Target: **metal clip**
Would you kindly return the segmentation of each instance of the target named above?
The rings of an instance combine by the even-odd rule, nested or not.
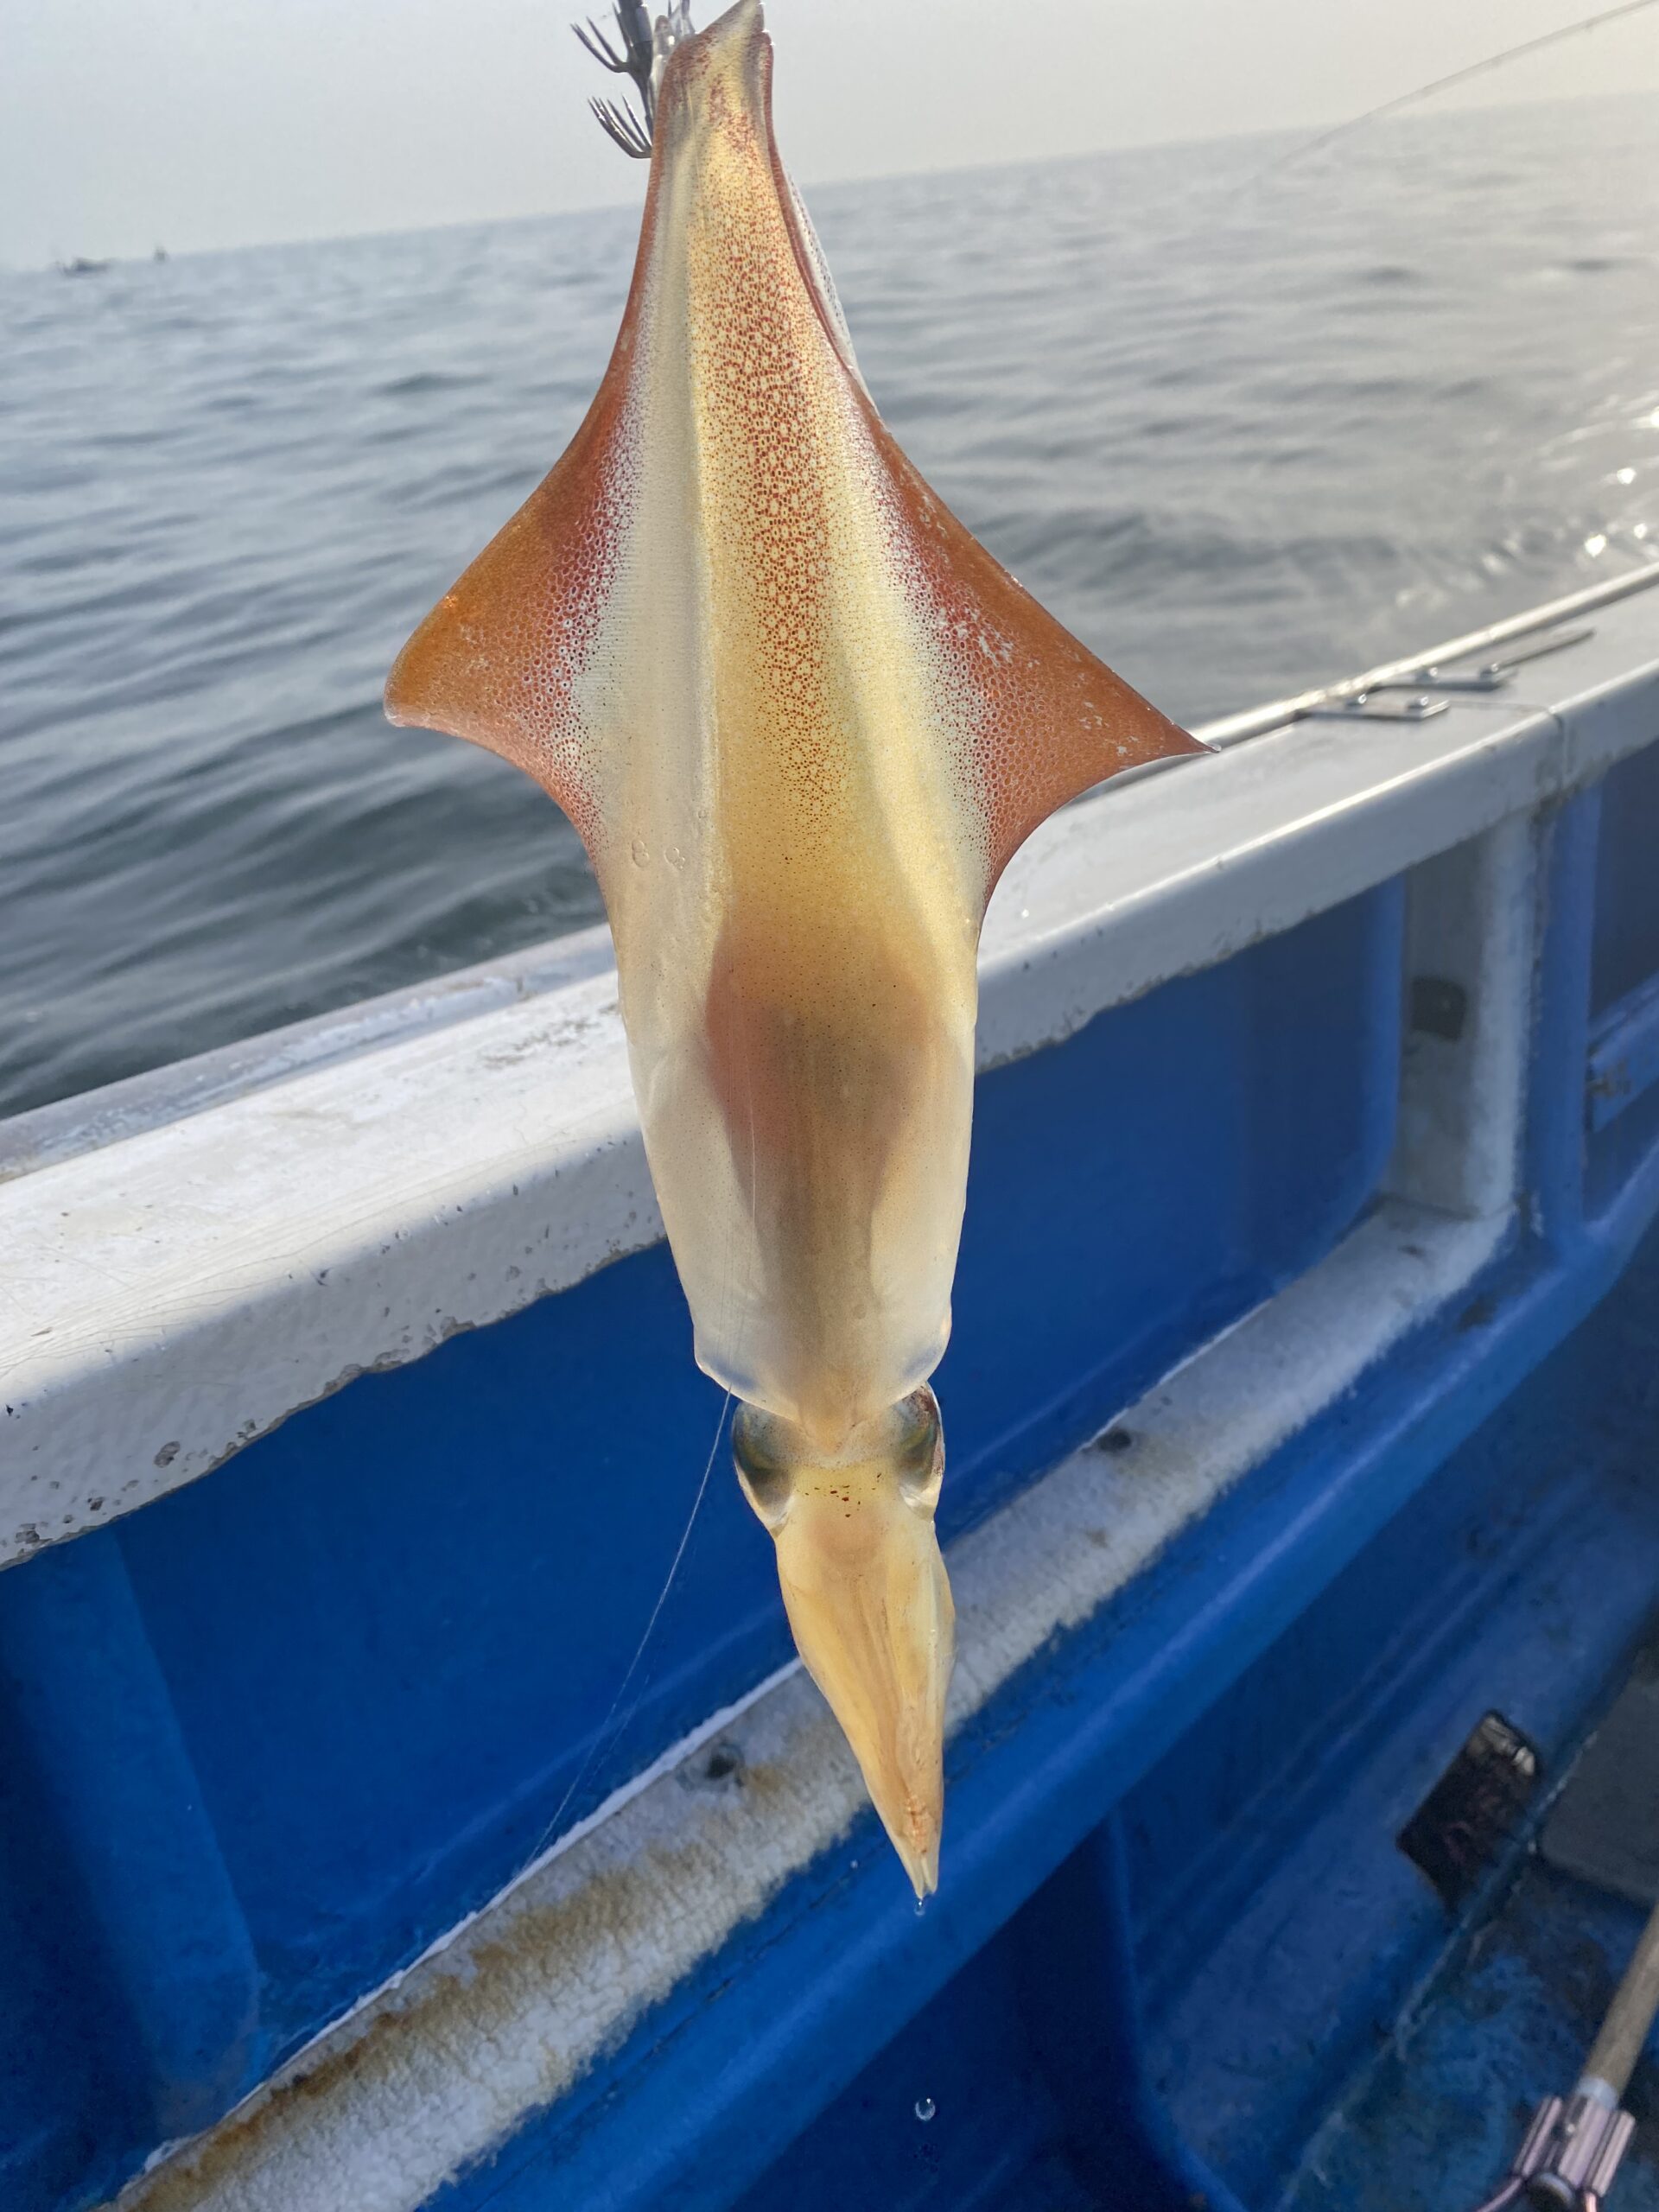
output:
[[[1580,643],[1594,634],[1592,626],[1579,626],[1547,633],[1537,638],[1518,639],[1474,668],[1460,668],[1455,664],[1429,663],[1397,677],[1389,677],[1370,688],[1374,691],[1395,690],[1487,694],[1506,688],[1519,668],[1529,661]]]
[[[1394,687],[1383,683],[1345,699],[1310,708],[1306,718],[1361,721],[1419,722],[1447,712],[1447,701],[1433,698],[1416,688],[1417,679],[1414,679],[1413,696],[1401,700],[1383,696]]]
[[[1486,694],[1504,688],[1512,679],[1514,669],[1507,661],[1495,660],[1470,671],[1445,671],[1433,664],[1408,675],[1375,686],[1376,690],[1420,690],[1427,687],[1438,691]]]
[[[1593,2094],[1577,2092],[1568,2100],[1549,2095],[1539,2105],[1503,2187],[1478,2208],[1478,2212],[1499,2212],[1522,2202],[1540,2212],[1599,2212],[1631,2139],[1636,2123],[1630,2114]]]

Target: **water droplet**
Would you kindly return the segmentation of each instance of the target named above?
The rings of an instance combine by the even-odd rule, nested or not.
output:
[[[925,1916],[926,1909],[926,1898],[919,1896],[915,1902],[914,1909],[915,1916],[919,1919]]]
[[[677,869],[682,868],[685,866],[686,856],[684,851],[676,844],[671,844],[664,849],[664,857],[669,865]]]
[[[650,858],[650,851],[646,841],[642,837],[636,837],[632,843],[632,857],[636,863],[641,866],[648,864]]]
[[[924,2096],[916,2101],[914,2110],[917,2120],[925,2124],[931,2121],[936,2115],[937,2107],[934,2100],[930,2096]]]

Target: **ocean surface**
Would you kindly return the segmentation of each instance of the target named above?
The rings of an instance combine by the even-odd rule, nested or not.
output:
[[[627,279],[636,217],[617,211],[113,267],[100,276],[0,276],[0,1114],[16,1110],[584,925],[601,911],[576,837],[548,801],[504,764],[453,741],[383,724],[383,672],[407,631],[549,467],[580,419],[609,353]],[[1191,721],[1376,662],[1659,555],[1659,101],[1637,96],[1375,124],[1282,171],[1260,174],[1291,141],[1261,138],[810,192],[872,391],[893,430],[947,502],[1066,624],[1170,713]]]

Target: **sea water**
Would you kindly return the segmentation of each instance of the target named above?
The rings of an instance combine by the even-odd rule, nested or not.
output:
[[[550,466],[581,418],[609,353],[627,282],[637,216],[620,207],[597,213],[116,266],[99,276],[0,276],[0,1105],[7,1113],[586,925],[600,908],[576,837],[548,800],[504,764],[448,739],[386,727],[378,704],[385,670],[404,634]],[[1368,665],[1659,555],[1659,105],[1637,96],[1377,124],[1263,177],[1291,141],[1263,138],[809,191],[872,391],[893,430],[942,496],[1063,621],[1177,718],[1192,721]]]

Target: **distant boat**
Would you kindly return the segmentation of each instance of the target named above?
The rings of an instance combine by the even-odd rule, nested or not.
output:
[[[59,272],[66,276],[79,276],[106,271],[111,264],[107,259],[95,259],[77,256],[67,261],[60,260],[57,264]]]
[[[166,249],[159,244],[154,249],[152,257],[156,263],[165,263],[168,257]]]

